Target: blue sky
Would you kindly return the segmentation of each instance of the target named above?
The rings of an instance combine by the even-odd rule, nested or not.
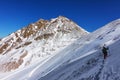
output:
[[[35,22],[41,18],[50,20],[49,19],[57,17],[60,15],[62,15],[72,20],[82,27],[90,32],[91,32],[103,26],[111,21],[115,20],[119,18],[120,18],[120,0],[0,0],[0,37],[4,37],[11,33],[17,31],[15,30],[21,29],[21,28],[26,26],[31,23]]]

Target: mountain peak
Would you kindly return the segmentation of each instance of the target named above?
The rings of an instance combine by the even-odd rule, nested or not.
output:
[[[63,16],[59,16],[57,18],[59,19],[63,19],[66,20],[64,19],[69,20],[67,17]]]
[[[4,67],[5,68],[1,70],[3,71],[9,71],[14,70],[21,66],[24,67],[27,65],[34,64],[36,60],[41,60],[48,57],[48,56],[56,54],[59,50],[60,49],[62,49],[66,47],[72,43],[79,38],[83,36],[88,34],[86,31],[81,28],[76,24],[70,20],[62,16],[57,17],[49,21],[47,20],[41,19],[34,23],[30,24],[26,27],[22,28],[24,29],[19,30],[4,38],[0,41],[0,55],[1,53],[0,60],[1,58],[5,61],[4,62],[0,62],[0,71],[3,65]],[[7,56],[5,57],[1,57],[5,55]],[[6,57],[8,58],[6,62]],[[27,60],[24,59],[27,57]],[[21,57],[22,55],[22,59]],[[16,65],[13,65],[14,64]],[[15,66],[17,67],[14,67]]]
[[[75,29],[83,31],[87,32],[85,33],[90,33],[88,32],[79,26],[74,22],[66,17],[62,16],[59,16],[56,18],[51,19],[50,23],[54,24],[55,25],[56,23],[56,28],[60,28],[69,29]]]
[[[62,16],[58,16],[57,18],[53,18],[51,19],[52,23],[54,21],[69,21],[71,20],[66,17]]]

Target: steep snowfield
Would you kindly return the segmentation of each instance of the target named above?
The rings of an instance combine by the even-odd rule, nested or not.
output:
[[[22,29],[17,31],[18,32],[13,33],[7,37],[3,38],[0,43],[1,47],[0,45],[0,80],[33,80],[37,79],[36,76],[40,75],[38,74],[45,75],[47,71],[48,73],[49,71],[49,69],[47,68],[53,69],[58,66],[60,65],[58,64],[52,66],[53,63],[54,65],[54,57],[57,56],[59,61],[59,57],[61,57],[59,53],[61,51],[76,40],[83,36],[88,34],[88,32],[83,29],[70,20],[64,17],[60,16],[57,18],[53,19],[49,21],[43,20],[42,19],[35,23],[33,23]],[[53,60],[51,63],[51,59]],[[52,67],[49,67],[50,66]],[[38,78],[39,80],[39,77]]]
[[[59,56],[54,57],[54,63],[53,63],[51,58],[51,61],[53,64],[50,63],[50,67],[47,69],[45,69],[50,71],[48,72],[44,75],[43,76],[39,74],[39,80],[120,80],[120,63],[119,65],[120,59],[119,60],[120,54],[119,55],[120,50],[120,46],[119,48],[120,42],[120,19],[119,19],[110,23],[94,32],[90,34],[85,36],[86,37],[81,38],[59,53]],[[107,44],[105,45],[109,46],[109,55],[107,59],[105,60],[104,61],[102,53],[101,51],[101,47],[104,45],[102,44]],[[58,66],[59,64],[59,68]]]

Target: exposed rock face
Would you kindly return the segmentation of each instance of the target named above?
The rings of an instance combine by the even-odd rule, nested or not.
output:
[[[28,53],[26,51],[20,54],[23,54],[20,56],[18,60],[14,61],[12,61],[6,62],[0,65],[0,67],[1,71],[6,72],[16,69],[23,63],[23,59],[26,55],[27,56]],[[12,57],[12,59],[13,59],[13,58]]]

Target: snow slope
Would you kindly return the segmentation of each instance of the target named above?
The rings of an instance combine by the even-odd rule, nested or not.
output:
[[[44,75],[47,73],[43,71],[46,70],[44,69],[50,68],[47,63],[51,61],[49,60],[52,59],[56,56],[58,56],[60,51],[61,51],[76,40],[81,37],[88,34],[88,32],[83,29],[76,24],[72,21],[67,18],[63,17],[64,16],[59,16],[59,17],[52,19],[49,21],[48,21],[41,19],[35,23],[33,23],[22,29],[17,31],[6,37],[1,40],[0,45],[0,80],[11,80],[15,79],[20,80],[35,80],[36,76],[37,76],[40,74]],[[53,62],[54,64],[54,61]],[[47,71],[48,73],[48,70]]]
[[[39,75],[39,80],[120,80],[120,63],[119,65],[120,59],[119,60],[120,54],[119,55],[120,50],[119,48],[120,42],[120,19],[118,19],[108,24],[101,28],[90,34],[85,36],[85,37],[79,39],[62,51],[60,53],[62,57],[58,59],[58,57],[57,56],[54,60],[54,66],[56,65],[55,63],[60,64],[60,66],[59,67],[55,67],[52,69],[48,68],[52,71],[49,71],[46,75],[42,76]],[[102,44],[107,44],[105,45],[109,46],[109,57],[105,60],[104,61],[102,53],[101,51],[101,47],[104,45]]]

